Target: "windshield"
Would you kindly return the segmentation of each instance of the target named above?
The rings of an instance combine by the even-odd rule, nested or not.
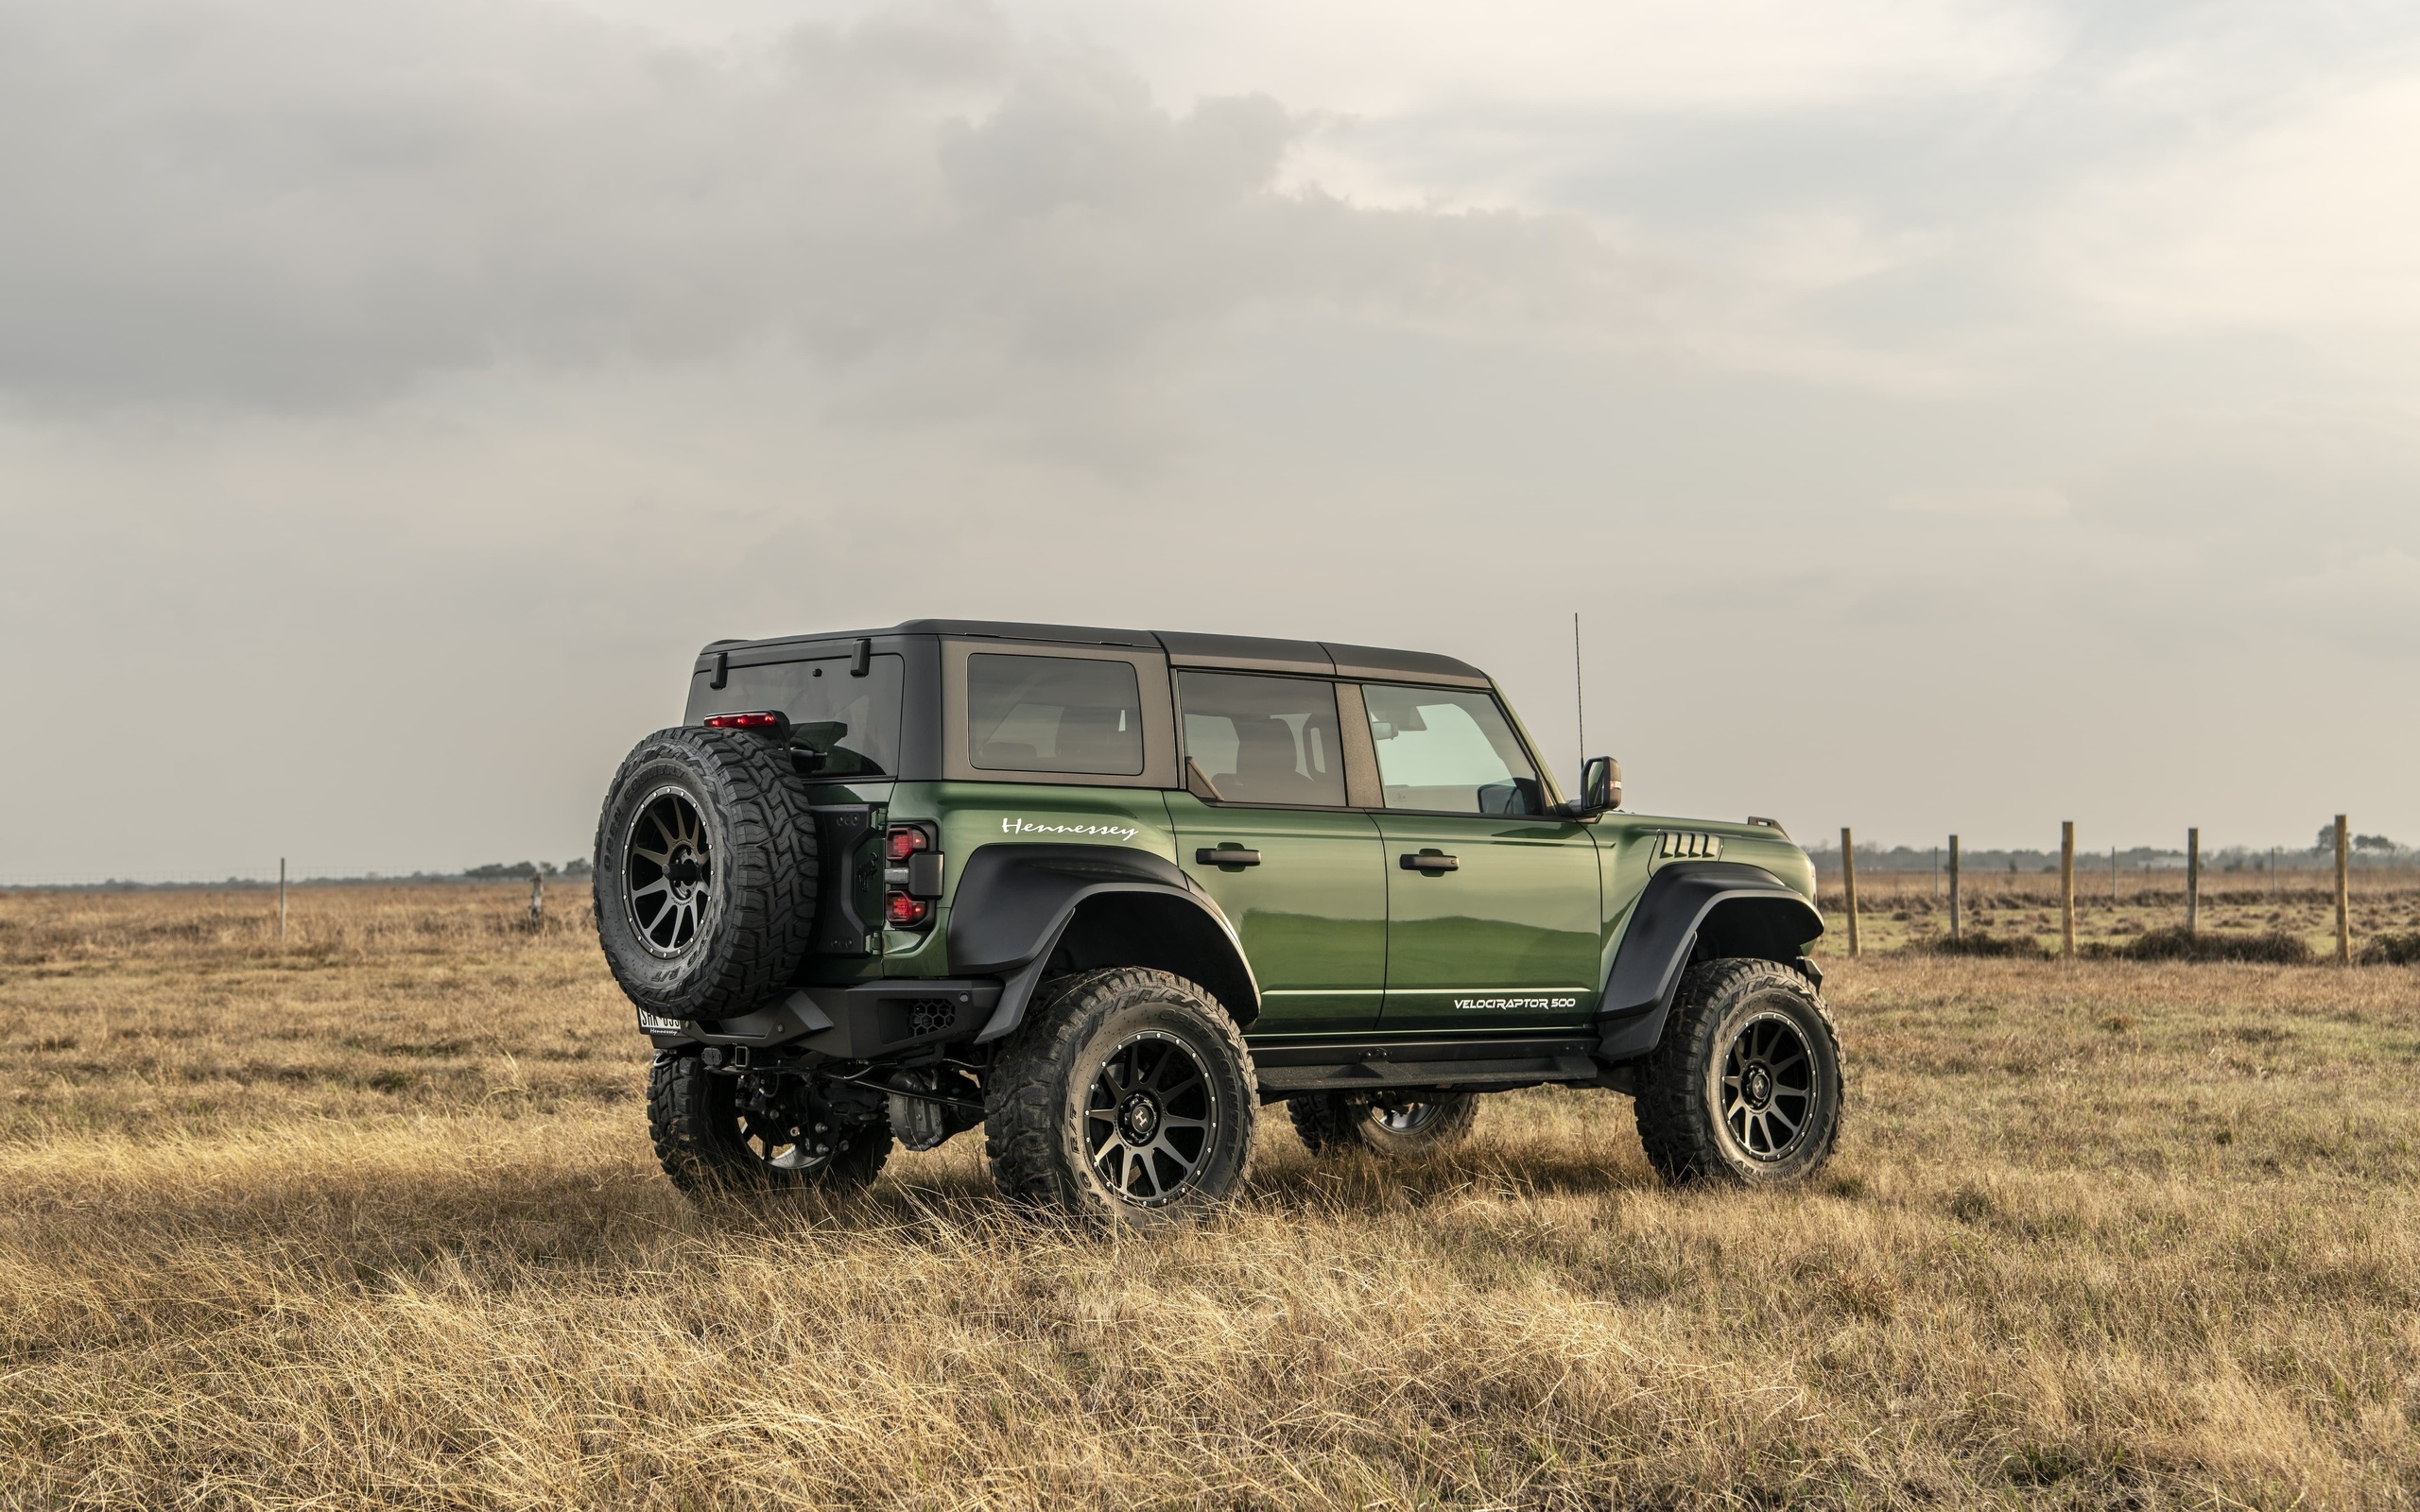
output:
[[[900,733],[904,660],[894,653],[871,656],[866,677],[851,676],[852,659],[847,656],[730,668],[724,689],[710,688],[711,674],[700,671],[694,679],[685,721],[694,725],[716,713],[778,710],[791,720],[793,749],[803,756],[802,768],[814,780],[895,776]]]

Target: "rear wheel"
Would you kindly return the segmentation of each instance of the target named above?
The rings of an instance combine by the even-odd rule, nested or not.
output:
[[[1757,1186],[1785,1184],[1802,1179],[1827,1160],[1836,1143],[1841,1108],[1841,1070],[1836,1032],[1815,987],[1795,970],[1763,959],[1720,959],[1693,968],[1685,977],[1661,1040],[1643,1066],[1634,1114],[1645,1153],[1660,1175],[1676,1183],[1714,1181]]]
[[[1391,1094],[1325,1093],[1296,1097],[1287,1103],[1290,1120],[1306,1147],[1320,1155],[1362,1151],[1392,1157],[1409,1156],[1449,1147],[1466,1140],[1475,1125],[1478,1098],[1465,1091]]]
[[[708,1071],[696,1054],[664,1053],[651,1067],[648,1108],[653,1146],[666,1176],[683,1192],[698,1195],[806,1188],[847,1189],[870,1184],[886,1162],[893,1139],[886,1118],[835,1101],[804,1077],[757,1074],[735,1075]]]
[[[986,1138],[994,1182],[1011,1198],[1061,1205],[1088,1216],[1129,1225],[1156,1224],[1196,1215],[1234,1192],[1246,1177],[1257,1110],[1251,1057],[1230,1017],[1203,988],[1166,971],[1109,968],[1059,982],[1006,1045],[986,1082]]]

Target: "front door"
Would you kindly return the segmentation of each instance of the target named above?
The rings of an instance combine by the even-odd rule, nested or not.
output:
[[[1376,824],[1370,815],[1346,808],[1334,686],[1323,679],[1187,671],[1177,679],[1189,790],[1167,797],[1182,867],[1213,897],[1237,930],[1264,1000],[1252,1036],[1347,1033],[1371,1029],[1377,1022],[1387,964],[1387,880]]]
[[[1547,815],[1543,783],[1504,713],[1487,692],[1366,684],[1363,689],[1386,808],[1377,816],[1385,857],[1389,902],[1387,988],[1380,1027],[1412,1033],[1547,1028],[1582,1022],[1595,1011],[1601,922],[1598,853],[1588,825]]]

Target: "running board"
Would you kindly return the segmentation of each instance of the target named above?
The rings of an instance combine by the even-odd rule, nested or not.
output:
[[[1394,1089],[1454,1090],[1503,1090],[1549,1082],[1595,1082],[1600,1074],[1593,1040],[1561,1038],[1271,1045],[1253,1048],[1261,1102],[1274,1102],[1309,1092],[1386,1091]]]

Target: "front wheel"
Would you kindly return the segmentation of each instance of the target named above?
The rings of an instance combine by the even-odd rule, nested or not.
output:
[[[1299,1137],[1313,1154],[1325,1155],[1362,1151],[1385,1157],[1409,1157],[1459,1144],[1469,1136],[1476,1120],[1478,1099],[1467,1091],[1382,1094],[1326,1093],[1299,1096],[1288,1100],[1288,1112]]]
[[[762,1193],[815,1187],[839,1191],[870,1184],[886,1161],[894,1137],[877,1107],[871,1114],[822,1094],[804,1077],[765,1074],[739,1075],[709,1072],[696,1054],[663,1053],[651,1066],[648,1108],[652,1142],[661,1165],[675,1186],[691,1194]]]
[[[1674,1183],[1719,1181],[1750,1186],[1782,1185],[1803,1179],[1825,1162],[1835,1146],[1841,1118],[1842,1079],[1837,1036],[1818,991],[1801,973],[1772,961],[1725,958],[1693,968],[1685,978],[1662,1040],[1644,1064],[1634,1111],[1647,1158],[1664,1178]]]
[[[1165,971],[1121,968],[1088,971],[1055,984],[1003,1049],[985,1083],[987,1147],[994,1182],[1011,1199],[1063,1206],[1090,1217],[1135,1227],[1196,1216],[1237,1189],[1246,1176],[1258,1107],[1251,1057],[1231,1018],[1202,988]]]

